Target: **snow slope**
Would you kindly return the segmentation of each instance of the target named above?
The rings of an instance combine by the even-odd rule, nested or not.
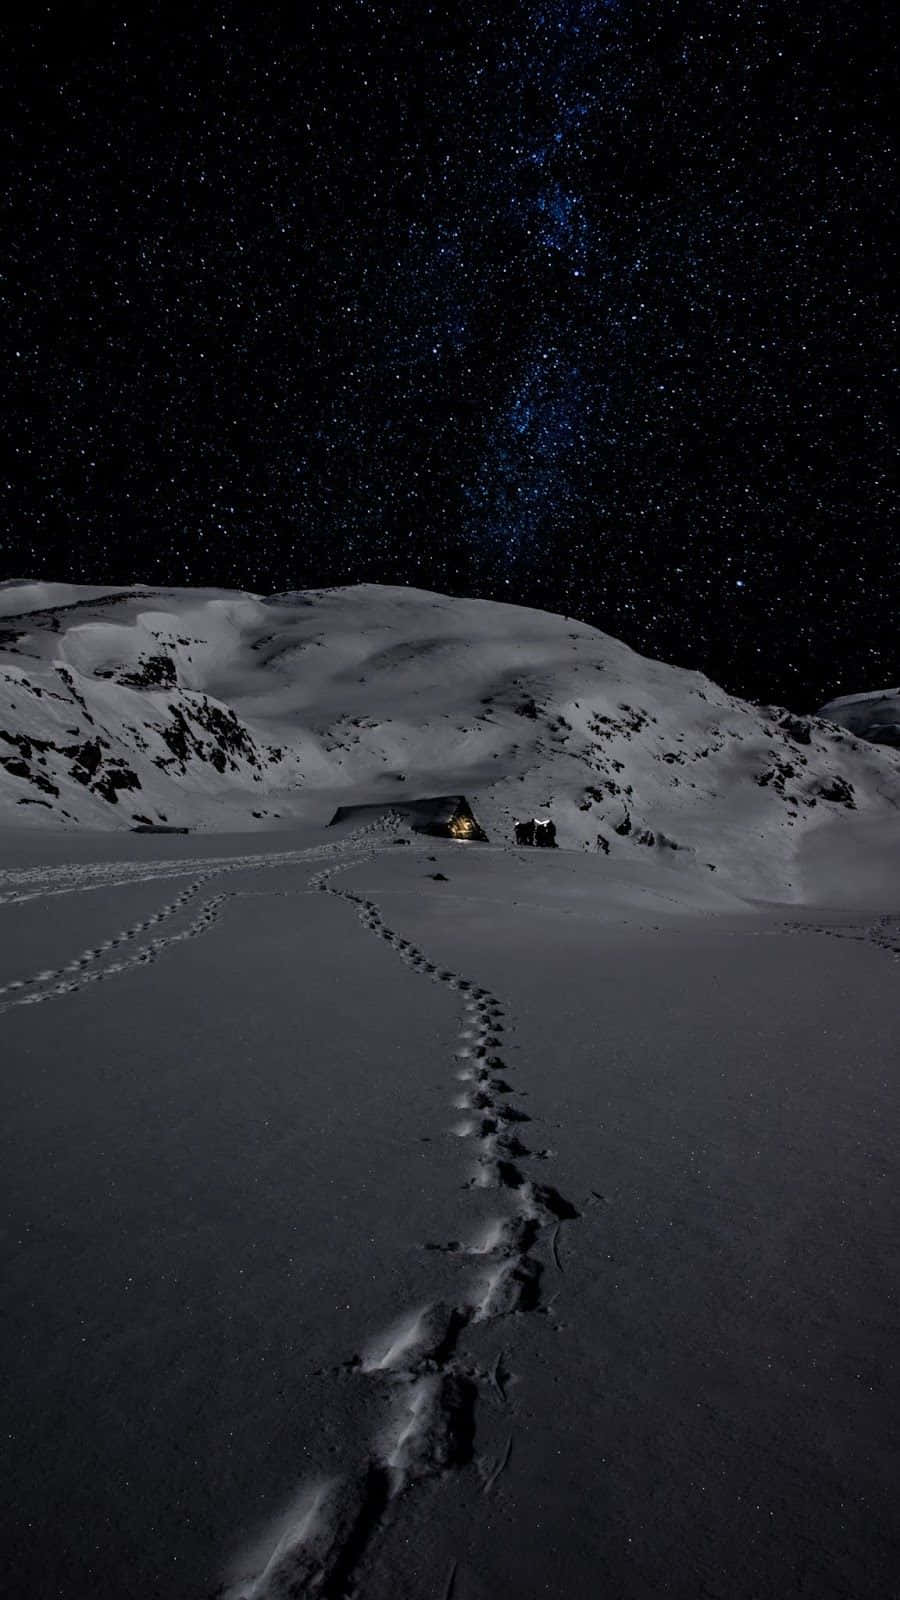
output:
[[[0,1508],[6,1594],[37,1600],[507,1600],[652,1600],[875,1600],[894,1592],[898,1541],[896,1331],[898,878],[865,910],[722,909],[717,875],[681,878],[676,897],[649,851],[625,858],[508,848],[311,828],[255,839],[0,834],[0,1147],[5,1192],[0,1349],[12,1493]]]
[[[900,686],[878,691],[855,694],[834,699],[821,708],[818,715],[871,741],[900,748]]]
[[[648,854],[666,874],[713,874],[740,893],[792,895],[799,838],[824,821],[887,817],[900,803],[900,756],[826,722],[740,702],[701,676],[640,657],[620,642],[576,620],[514,606],[371,585],[261,597],[218,590],[82,589],[62,585],[14,584],[0,591],[0,822],[21,826],[125,830],[140,820],[232,832],[327,821],[336,804],[465,792],[491,838],[509,840],[514,818],[551,811],[563,848],[602,850],[623,863]]]

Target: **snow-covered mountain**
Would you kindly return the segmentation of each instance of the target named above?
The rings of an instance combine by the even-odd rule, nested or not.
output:
[[[760,892],[789,883],[797,838],[824,819],[885,812],[900,805],[900,753],[868,744],[834,724],[736,700],[701,675],[642,658],[620,642],[576,620],[505,604],[371,585],[267,596],[217,590],[83,587],[17,582],[0,588],[0,822],[79,829],[126,829],[145,821],[232,832],[328,819],[336,804],[465,792],[492,840],[510,840],[514,818],[550,811],[562,846],[656,859],[671,869],[718,872],[736,888]]]
[[[872,742],[900,748],[900,687],[885,689],[840,697],[830,701],[819,710],[818,716],[848,729]]]

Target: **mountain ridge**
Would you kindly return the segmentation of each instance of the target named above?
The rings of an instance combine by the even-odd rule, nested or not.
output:
[[[24,582],[0,586],[0,821],[10,826],[122,829],[149,822],[216,831],[244,831],[326,821],[337,805],[447,792],[467,794],[491,839],[510,842],[516,817],[552,810],[561,846],[620,855],[643,849],[671,870],[717,871],[745,892],[770,892],[789,883],[797,838],[823,821],[886,813],[900,804],[900,756],[828,721],[740,701],[699,673],[643,658],[622,642],[570,617],[492,601],[451,598],[422,590],[363,584],[260,596],[241,591],[59,585]]]

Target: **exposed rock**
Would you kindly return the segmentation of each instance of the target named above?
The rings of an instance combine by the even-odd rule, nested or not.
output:
[[[819,784],[817,792],[822,799],[845,806],[849,809],[855,809],[854,787],[846,780],[839,776],[835,776],[828,782]]]
[[[141,789],[141,784],[137,774],[124,765],[110,764],[92,786],[92,792],[98,795],[112,804],[118,804],[118,791],[127,791]]]
[[[110,674],[116,681],[125,686],[142,689],[161,688],[173,688],[176,682],[176,668],[174,660],[165,654],[143,656],[135,668]]]

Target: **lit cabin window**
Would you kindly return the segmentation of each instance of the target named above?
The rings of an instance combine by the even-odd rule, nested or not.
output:
[[[454,838],[463,839],[471,839],[475,833],[475,825],[471,817],[458,816],[453,818],[450,824],[450,833]]]

